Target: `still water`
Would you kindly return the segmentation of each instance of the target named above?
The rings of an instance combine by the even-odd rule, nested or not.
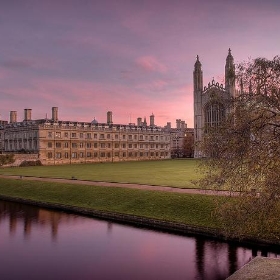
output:
[[[215,280],[224,279],[255,256],[262,254],[274,257],[279,257],[278,253],[265,252],[255,248],[237,247],[229,244],[201,238],[176,235],[118,224],[77,215],[30,206],[22,204],[0,201],[0,280],[27,279],[124,279],[177,279],[204,279]]]

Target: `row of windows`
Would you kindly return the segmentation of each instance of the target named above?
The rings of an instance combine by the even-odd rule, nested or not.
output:
[[[74,132],[68,133],[70,132],[64,132],[64,138],[69,138],[71,135],[71,138],[90,139],[98,139],[102,140],[107,139],[113,139],[117,140],[120,139],[127,140],[125,139],[132,140],[145,140],[158,141],[159,139],[162,141],[164,140],[164,136],[153,135],[147,136],[149,135],[136,135],[138,134],[131,135],[121,134],[123,135],[115,134],[105,134],[101,133],[101,134],[94,133],[92,136],[92,133],[78,133]],[[55,132],[49,131],[48,134],[48,138],[53,138],[55,134],[55,138],[62,138],[62,132]],[[166,136],[165,135],[165,140],[169,140],[170,139]],[[99,134],[99,138],[98,137]]]
[[[5,136],[6,139],[20,139],[18,140],[22,139],[33,138],[37,138],[38,136],[38,132],[36,131],[30,131],[32,132],[16,133],[6,133]],[[1,138],[1,133],[0,136]]]
[[[115,142],[113,146],[111,143],[85,143],[81,142],[79,143],[73,142],[75,143],[71,143],[71,147],[74,148],[113,148],[136,148],[137,150],[138,146],[140,149],[146,148],[147,150],[149,147],[158,149],[159,148],[163,149],[163,148],[167,146],[163,144],[149,144],[151,145],[145,144],[131,144],[121,143],[123,144],[116,143]],[[54,146],[57,148],[69,148],[69,142],[57,142],[56,141],[55,146],[53,142],[48,142],[47,147],[49,148],[53,148]]]
[[[213,102],[206,105],[204,113],[205,113],[205,127],[217,127],[225,118],[225,110],[224,105],[218,102]]]
[[[101,153],[95,152],[88,152],[86,153],[82,152],[76,153],[78,152],[72,152],[71,154],[71,158],[77,159],[78,158],[111,158],[112,156],[117,157],[136,157],[134,158],[141,157],[149,157],[149,156],[153,157],[157,157],[162,156],[160,157],[168,156],[168,152],[138,152],[127,152],[129,153],[123,152],[117,152],[113,153],[109,152],[99,152]],[[69,159],[70,157],[70,153],[66,152],[65,153],[57,152],[56,153],[48,152],[47,155],[47,159],[52,159],[55,155],[55,159],[63,159],[61,158]]]
[[[37,141],[33,141],[29,140],[30,141],[24,141],[16,142],[18,141],[10,142],[5,142],[5,149],[8,150],[16,150],[27,149],[34,150],[32,149],[37,149]]]

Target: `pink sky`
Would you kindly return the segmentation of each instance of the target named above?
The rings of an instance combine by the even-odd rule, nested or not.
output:
[[[176,118],[184,119],[189,127],[193,127],[193,106],[192,77],[196,55],[199,55],[203,69],[205,86],[214,77],[218,82],[223,82],[225,60],[230,46],[236,63],[260,56],[270,59],[279,54],[280,38],[279,34],[280,18],[280,2],[276,0],[240,0],[235,1],[219,0],[145,0],[141,1],[119,0],[26,0],[22,1],[2,0],[0,12],[0,109],[1,119],[9,120],[9,111],[14,110],[18,112],[18,122],[23,119],[24,108],[32,108],[32,118],[43,118],[51,113],[51,106],[59,107],[59,120],[91,121],[95,118],[100,122],[106,122],[106,111],[113,111],[113,123],[136,122],[137,117],[148,118],[153,112],[156,125],[164,126],[167,122],[171,122],[174,128]]]

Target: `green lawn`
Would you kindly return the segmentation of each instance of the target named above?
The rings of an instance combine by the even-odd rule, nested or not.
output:
[[[160,185],[187,188],[194,188],[192,181],[199,179],[201,175],[198,169],[198,160],[192,159],[182,159],[178,160],[145,161],[129,162],[105,163],[84,164],[66,165],[46,166],[26,167],[0,168],[0,174],[44,177],[63,178],[70,178],[73,176],[78,179],[95,181],[118,182],[134,183],[154,185]]]
[[[131,214],[139,216],[179,222],[191,225],[215,228],[219,225],[212,215],[215,205],[213,197],[204,195],[197,195],[170,193],[155,191],[136,190],[121,188],[97,187],[81,185],[76,185],[22,180],[6,179],[0,178],[0,194],[12,197],[17,197],[39,201],[62,204],[100,210],[116,212],[117,213]],[[215,199],[225,200],[225,197],[219,197]]]

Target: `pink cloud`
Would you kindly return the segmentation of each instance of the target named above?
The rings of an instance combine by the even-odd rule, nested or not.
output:
[[[148,82],[138,83],[138,85],[136,85],[136,89],[139,90],[141,90],[145,92],[153,92],[153,91],[158,93],[160,90],[160,93],[164,94],[168,87],[173,86],[174,86],[170,80],[168,79],[159,79],[147,83]]]
[[[21,112],[27,107],[33,109],[32,118],[44,118],[46,114],[50,115],[51,106],[59,106],[59,119],[63,120],[82,121],[91,121],[95,116],[101,122],[106,122],[106,111],[111,110],[113,113],[115,123],[128,123],[130,120],[136,122],[137,117],[143,117],[153,111],[150,108],[150,101],[148,96],[144,96],[139,92],[123,85],[109,84],[105,84],[90,82],[76,80],[54,79],[49,80],[37,79],[32,81],[32,87],[13,87],[13,89],[5,89],[6,99],[13,100],[16,91],[19,101],[11,108],[7,106],[7,110],[18,110],[19,120],[21,120]],[[8,116],[8,111],[4,114]]]
[[[44,69],[51,70],[55,70],[60,66],[57,59],[55,60],[51,58],[46,58],[42,57],[32,56],[28,55],[30,56],[17,56],[9,57],[5,59],[0,63],[0,67],[6,71],[16,71],[14,70],[21,72],[25,69],[41,70]]]
[[[188,127],[193,127],[193,87],[191,83],[182,87],[175,88],[169,92],[169,96],[163,100],[158,108],[154,112],[161,125],[168,123],[166,122],[171,122],[173,128],[175,125],[175,120],[178,119],[184,120],[187,124]],[[172,99],[172,102],[169,100]]]
[[[79,50],[82,48],[88,50],[96,49],[102,52],[120,56],[135,55],[135,50],[127,44],[123,42],[113,40],[108,43],[108,39],[101,36],[93,36],[85,31],[84,33],[79,31],[73,35],[72,32],[68,34],[64,35],[65,36],[56,40],[58,45],[64,48],[70,48],[68,47],[74,48]]]
[[[165,73],[167,71],[167,67],[156,59],[154,56],[143,56],[136,59],[136,64],[142,69],[146,71]]]
[[[37,119],[46,117],[46,112],[50,117],[52,105],[59,107],[59,120],[83,121],[87,122],[93,120],[94,116],[99,122],[106,122],[106,111],[113,111],[113,122],[126,124],[131,121],[135,123],[138,117],[146,118],[149,123],[149,116],[154,113],[157,125],[163,126],[170,121],[174,126],[176,118],[180,118],[187,121],[190,128],[192,126],[188,116],[187,106],[193,105],[186,98],[187,94],[192,92],[192,84],[190,89],[185,86],[178,86],[171,78],[161,79],[156,79],[148,83],[139,83],[133,87],[127,85],[114,82],[106,83],[82,80],[78,79],[56,78],[42,78],[34,77],[29,79],[27,84],[15,84],[11,87],[1,87],[4,93],[3,100],[8,105],[2,108],[8,108],[0,113],[9,119],[9,111],[14,110],[18,111],[18,120],[22,120],[24,107],[33,109],[32,114],[32,118]],[[12,70],[6,68],[0,71],[0,80],[2,72],[6,77],[6,71],[10,72]],[[155,59],[142,60],[145,61],[152,61],[156,65],[161,64]]]

